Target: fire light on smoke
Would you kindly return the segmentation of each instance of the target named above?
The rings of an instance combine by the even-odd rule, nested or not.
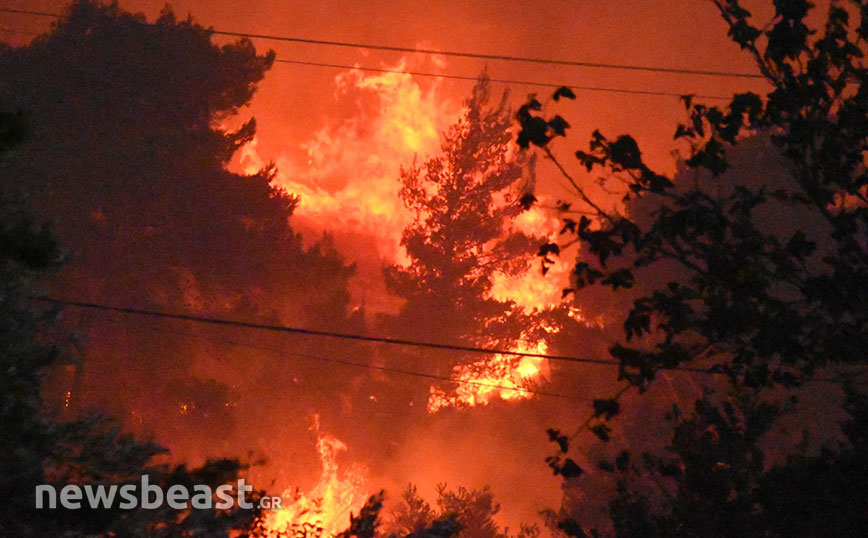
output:
[[[434,413],[447,407],[462,408],[485,405],[496,399],[500,399],[509,401],[527,399],[533,396],[532,388],[542,380],[548,377],[548,366],[545,359],[537,357],[526,357],[498,354],[491,357],[455,366],[452,377],[462,381],[453,391],[447,392],[432,385],[427,406],[428,413]],[[547,349],[546,342],[540,341],[535,346],[521,341],[512,351],[528,353],[544,354]]]
[[[309,491],[287,490],[283,495],[283,507],[268,514],[264,525],[265,531],[262,536],[304,536],[308,538],[326,538],[335,536],[349,526],[351,513],[358,513],[367,498],[365,469],[355,465],[340,473],[336,456],[347,448],[343,442],[333,436],[319,430],[319,419],[315,417],[312,429],[317,432],[317,447],[322,467],[321,477],[315,486]]]
[[[554,264],[549,266],[546,275],[542,274],[533,253],[528,253],[531,263],[527,271],[517,275],[495,274],[489,296],[500,301],[512,301],[526,311],[540,310],[558,305],[562,300],[564,288],[569,287],[569,274],[572,268],[573,261],[566,255],[554,259]],[[557,242],[562,223],[557,213],[538,206],[534,206],[519,214],[511,223],[512,230],[552,242]]]
[[[318,230],[330,229],[374,237],[381,257],[391,263],[402,260],[401,235],[411,217],[399,197],[401,167],[439,151],[442,132],[457,119],[460,111],[460,103],[446,96],[438,81],[424,87],[411,75],[402,71],[409,70],[407,61],[401,60],[398,65],[386,67],[393,72],[370,75],[358,69],[345,70],[335,77],[335,99],[354,110],[342,118],[329,120],[307,140],[298,145],[306,155],[305,163],[287,156],[279,156],[274,160],[278,168],[277,185],[300,196],[300,204],[294,216],[294,221]],[[260,169],[266,160],[259,157],[255,141],[242,149],[241,164],[247,173]]]
[[[278,168],[277,185],[300,196],[300,203],[293,217],[295,226],[317,232],[333,230],[339,247],[347,258],[357,263],[357,280],[362,283],[350,288],[358,303],[373,307],[371,293],[387,293],[380,283],[382,264],[406,263],[407,259],[400,242],[403,231],[413,218],[399,197],[401,168],[439,152],[442,136],[461,114],[460,99],[452,97],[436,82],[423,87],[413,76],[405,72],[370,75],[357,68],[336,75],[336,99],[345,104],[352,102],[351,113],[341,118],[329,120],[310,138],[296,146],[303,150],[306,161],[284,155],[274,159]],[[447,392],[432,386],[427,408],[432,413],[447,407],[468,407],[486,404],[496,399],[515,401],[530,398],[533,394],[527,390],[545,378],[547,369],[543,359],[499,355],[457,366],[452,376],[469,382]],[[501,301],[513,301],[527,312],[560,304],[563,288],[568,287],[571,264],[567,259],[557,260],[546,276],[541,275],[533,253],[528,252],[529,270],[519,275],[497,275],[489,296]],[[562,223],[556,213],[538,206],[519,214],[503,233],[518,231],[534,237],[555,241]],[[259,157],[255,141],[242,150],[241,164],[248,173],[261,169],[267,159]],[[546,344],[522,342],[514,350],[544,353]],[[408,70],[407,62],[403,60],[391,69],[398,71]],[[364,263],[373,254],[377,264]]]

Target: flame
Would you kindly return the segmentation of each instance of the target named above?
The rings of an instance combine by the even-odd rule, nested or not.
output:
[[[441,133],[459,118],[460,104],[446,95],[438,80],[424,87],[410,74],[407,61],[403,59],[396,65],[386,67],[393,72],[370,75],[357,68],[341,72],[335,79],[337,101],[353,108],[351,113],[337,120],[329,120],[306,141],[298,145],[305,155],[305,163],[286,154],[275,159],[278,170],[276,184],[301,198],[293,218],[318,231],[343,230],[376,238],[379,254],[391,263],[406,261],[400,241],[403,230],[413,218],[399,198],[401,167],[439,151]],[[259,156],[255,139],[241,150],[241,166],[247,174],[261,169],[266,160]]]
[[[311,429],[317,431],[317,449],[319,453],[322,469],[320,480],[308,493],[300,492],[296,489],[284,491],[283,498],[284,504],[280,509],[269,512],[264,521],[264,531],[260,536],[292,536],[303,535],[307,538],[325,538],[335,536],[349,527],[351,513],[359,511],[367,499],[365,470],[359,466],[352,466],[341,474],[337,461],[337,454],[348,449],[346,445],[334,436],[319,431],[319,418],[314,416],[314,424]]]
[[[554,259],[554,264],[549,266],[546,275],[542,274],[538,262],[532,252],[528,256],[530,262],[528,270],[516,275],[498,274],[494,276],[489,296],[501,302],[512,301],[527,312],[558,306],[562,301],[564,288],[569,287],[569,276],[574,263],[564,254]],[[512,220],[510,230],[551,242],[557,242],[562,224],[560,216],[555,212],[537,205],[521,213]],[[541,202],[545,202],[546,197],[540,194]]]
[[[528,399],[533,396],[532,387],[548,376],[548,366],[545,359],[538,357],[526,357],[498,354],[491,357],[455,366],[452,377],[463,382],[449,393],[436,387],[431,386],[427,409],[430,414],[448,407],[463,408],[485,405],[496,399],[509,401]],[[534,345],[522,341],[511,351],[530,353],[545,354],[548,345],[542,340]]]

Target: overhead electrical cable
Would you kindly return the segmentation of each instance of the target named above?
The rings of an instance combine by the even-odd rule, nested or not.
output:
[[[211,342],[271,352],[282,355],[287,355],[315,361],[326,362],[375,370],[385,372],[467,385],[484,387],[542,396],[560,398],[578,401],[593,401],[589,398],[578,398],[563,394],[536,390],[531,388],[511,387],[487,382],[463,379],[398,368],[375,365],[298,352],[272,347],[246,343],[224,338],[215,338],[205,335],[165,329],[138,324],[137,328],[187,337],[202,339]]]
[[[392,345],[486,354],[495,354],[520,357],[525,357],[567,362],[620,367],[621,363],[613,360],[599,359],[552,354],[527,352],[435,342],[430,342],[368,335],[302,328],[272,324],[266,324],[206,317],[187,314],[156,311],[129,307],[120,307],[96,303],[38,296],[29,296],[31,301],[64,306],[133,315],[152,317],[160,319],[170,319],[222,326],[233,326],[243,328],[330,338],[387,344]],[[716,376],[726,374],[707,368],[677,366],[659,368],[660,371],[674,371]],[[805,382],[838,383],[839,380],[832,378],[810,378]],[[403,371],[399,373],[427,377],[434,375],[419,372]],[[351,365],[367,367],[366,365],[344,361]],[[333,362],[341,362],[341,359],[327,359]],[[444,380],[457,381],[454,377]]]
[[[61,18],[62,15],[55,13],[46,12],[40,11],[19,9],[9,8],[0,8],[0,12],[3,12],[17,14],[23,14],[27,15],[47,17],[54,18]]]
[[[233,37],[242,37],[314,45],[431,55],[489,60],[577,67],[616,70],[622,70],[700,76],[749,79],[764,79],[763,75],[742,72],[684,68],[571,60],[517,56],[510,55],[448,50],[441,50],[380,44],[296,37],[213,29],[209,31],[215,34]],[[0,8],[0,12],[5,12],[57,18],[62,18],[61,14],[29,10]]]
[[[590,86],[571,84],[563,84],[522,80],[493,78],[489,77],[490,82],[517,85],[557,88],[566,86],[574,90],[611,93],[658,96],[674,97],[681,98],[687,94],[671,92]],[[473,76],[403,70],[371,67],[356,65],[352,65],[295,60],[289,60],[278,58],[274,61],[287,64],[330,68],[367,71],[371,72],[404,74],[414,76],[473,81],[477,81],[479,77]],[[706,95],[701,94],[692,96],[701,99],[730,101],[730,98],[717,95]]]
[[[358,65],[354,65],[297,60],[290,60],[276,57],[275,62],[281,64],[329,68],[381,73],[390,73],[414,76],[455,80],[478,81],[480,77],[445,73],[437,73],[373,67]],[[574,90],[592,92],[655,96],[682,98],[689,94],[684,93],[622,88],[618,88],[544,82],[526,80],[506,79],[487,77],[491,82],[512,85],[535,87],[556,88],[566,86]],[[41,34],[38,32],[24,31],[0,26],[0,32],[36,36]],[[729,101],[729,97],[717,95],[691,94],[694,98],[710,100]]]
[[[166,319],[172,319],[224,326],[228,326],[304,335],[414,347],[484,354],[497,354],[511,356],[537,358],[556,361],[612,366],[620,366],[620,362],[612,360],[587,358],[563,355],[528,352],[436,342],[432,342],[359,334],[302,328],[273,324],[266,324],[151,310],[129,307],[121,307],[89,302],[47,297],[31,296],[30,300],[56,305]],[[707,369],[687,367],[671,367],[664,370],[685,371],[696,373],[711,374]]]

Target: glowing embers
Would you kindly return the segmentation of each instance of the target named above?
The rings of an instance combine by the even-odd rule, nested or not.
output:
[[[430,414],[448,407],[462,408],[485,405],[494,400],[518,400],[531,398],[533,394],[532,390],[550,374],[546,359],[535,357],[524,357],[498,354],[455,366],[451,377],[463,381],[452,390],[448,391],[431,386],[427,409]],[[511,351],[544,354],[548,348],[545,342],[541,341],[534,345],[522,342]]]
[[[347,470],[339,472],[336,456],[347,448],[345,444],[335,437],[320,431],[318,417],[314,417],[313,430],[317,432],[317,448],[321,458],[322,472],[319,482],[308,492],[300,492],[296,490],[289,490],[283,493],[283,508],[266,514],[263,536],[280,536],[314,538],[326,538],[335,536],[349,526],[351,512],[357,514],[367,499],[365,470],[358,466],[352,466]]]

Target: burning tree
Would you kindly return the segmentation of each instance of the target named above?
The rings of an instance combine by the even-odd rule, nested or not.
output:
[[[460,120],[444,135],[441,154],[402,170],[400,196],[415,219],[404,231],[402,242],[408,257],[408,263],[386,269],[387,288],[405,302],[398,315],[381,319],[381,326],[388,332],[421,340],[471,343],[529,350],[545,344],[524,334],[531,318],[513,303],[491,297],[495,276],[518,274],[526,269],[529,261],[525,253],[534,239],[514,228],[510,221],[522,211],[515,198],[525,177],[525,160],[511,150],[511,113],[507,105],[507,94],[492,106],[489,80],[483,75],[472,91]],[[460,364],[453,374],[466,379],[521,388],[540,373],[541,363],[502,356]],[[499,391],[477,385],[460,387],[465,392],[454,397],[432,388],[433,410],[446,405],[474,405],[498,396],[508,399],[526,395],[520,391]]]
[[[690,120],[674,133],[693,148],[675,178],[653,171],[643,161],[637,142],[628,135],[610,138],[596,131],[587,150],[575,154],[586,171],[603,170],[610,185],[621,185],[624,198],[616,205],[589,196],[581,183],[555,155],[552,143],[570,127],[561,116],[542,117],[543,104],[533,97],[518,111],[520,147],[538,146],[574,187],[578,203],[593,216],[564,220],[565,232],[581,240],[588,253],[575,264],[572,291],[580,302],[583,288],[596,285],[636,290],[636,298],[624,322],[625,339],[611,348],[611,355],[620,362],[619,378],[645,391],[663,371],[687,366],[709,373],[706,390],[686,417],[676,405],[667,414],[675,429],[668,451],[651,451],[638,460],[625,450],[613,461],[600,461],[600,468],[617,476],[617,493],[609,508],[615,536],[833,536],[861,534],[868,525],[868,499],[862,486],[842,477],[866,475],[866,389],[862,369],[868,362],[868,178],[865,161],[868,144],[868,71],[863,60],[868,40],[868,5],[864,1],[832,2],[822,32],[808,26],[811,4],[803,0],[774,1],[775,19],[761,28],[738,0],[714,0],[735,42],[753,57],[772,90],[765,98],[749,93],[736,95],[725,109],[684,100]],[[742,179],[730,159],[744,147],[763,148],[769,139],[769,151],[760,152],[769,168]],[[550,460],[555,471],[573,481],[584,473],[569,454],[571,438],[552,432],[560,454]],[[597,400],[589,427],[605,441],[610,431],[603,420],[619,412],[617,400]],[[812,444],[786,438],[779,428],[788,415],[799,420]],[[556,517],[558,529],[571,536],[587,536],[573,511]],[[828,431],[828,415],[845,410],[840,432]],[[567,87],[554,93],[553,100],[576,97]],[[812,407],[797,403],[819,393]],[[543,250],[556,254],[557,244]]]

